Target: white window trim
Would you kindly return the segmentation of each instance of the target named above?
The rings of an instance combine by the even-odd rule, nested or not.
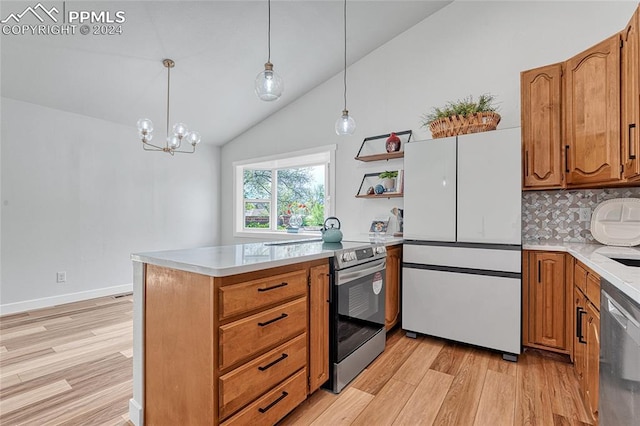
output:
[[[244,166],[249,165],[255,167],[282,168],[289,167],[289,161],[298,157],[310,156],[314,154],[329,153],[329,160],[328,169],[325,174],[325,217],[335,216],[335,163],[337,145],[333,144],[294,152],[232,162],[233,178],[233,237],[245,238],[295,239],[301,236],[319,236],[318,232],[289,233],[270,230],[262,230],[258,229],[250,231],[243,228],[243,221],[239,221],[239,212],[243,212],[243,184],[244,180],[243,176]],[[301,166],[300,163],[293,162],[290,166]]]

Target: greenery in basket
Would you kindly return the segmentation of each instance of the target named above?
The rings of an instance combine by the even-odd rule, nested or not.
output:
[[[472,95],[466,97],[461,100],[447,102],[443,108],[436,107],[432,108],[431,112],[422,116],[421,127],[428,128],[431,123],[436,120],[457,115],[466,116],[481,112],[494,112],[498,109],[495,103],[495,96],[490,94],[482,94],[476,102]]]
[[[385,171],[379,174],[379,176],[380,179],[386,179],[393,178],[397,177],[398,173],[398,171]]]

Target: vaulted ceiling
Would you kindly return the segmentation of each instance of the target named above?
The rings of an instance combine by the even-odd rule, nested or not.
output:
[[[5,97],[132,126],[133,133],[138,117],[151,118],[163,136],[166,119],[166,70],[162,64],[162,58],[173,58],[177,64],[171,73],[171,122],[183,121],[202,134],[203,142],[222,145],[341,71],[343,64],[343,5],[341,1],[273,0],[271,7],[271,60],[286,84],[281,100],[269,103],[258,100],[254,92],[254,80],[267,60],[267,0],[255,1],[171,1],[43,2],[43,5],[66,11],[109,11],[113,17],[116,11],[123,11],[126,19],[121,25],[122,34],[106,35],[80,34],[79,24],[72,35],[1,35],[1,94]],[[447,5],[450,1],[348,0],[348,62],[353,63],[378,47]],[[34,1],[0,2],[0,16],[2,20],[38,3]],[[31,18],[32,24],[38,24],[32,17],[24,16],[21,25]],[[337,107],[341,107],[341,93],[336,93]]]

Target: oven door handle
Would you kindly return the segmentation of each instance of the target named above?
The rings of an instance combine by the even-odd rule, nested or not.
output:
[[[373,262],[374,266],[369,266],[369,263],[360,266],[367,266],[363,269],[359,269],[357,266],[346,270],[338,271],[336,275],[336,281],[338,282],[335,284],[339,286],[358,279],[374,273],[384,271],[386,266],[386,259],[381,259],[381,260]]]

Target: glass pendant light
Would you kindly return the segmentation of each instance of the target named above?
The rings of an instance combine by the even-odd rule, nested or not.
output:
[[[355,120],[349,115],[347,108],[347,44],[346,40],[347,36],[347,26],[346,22],[347,16],[347,0],[344,0],[344,72],[343,76],[344,90],[344,108],[341,117],[336,121],[335,128],[336,133],[341,136],[346,135],[351,135],[354,133],[356,126]]]
[[[273,65],[270,61],[270,31],[271,27],[270,20],[270,4],[271,0],[268,0],[268,59],[265,65],[265,69],[256,76],[255,83],[255,91],[260,100],[267,101],[274,101],[280,98],[284,89],[284,84],[282,79],[273,69]]]

